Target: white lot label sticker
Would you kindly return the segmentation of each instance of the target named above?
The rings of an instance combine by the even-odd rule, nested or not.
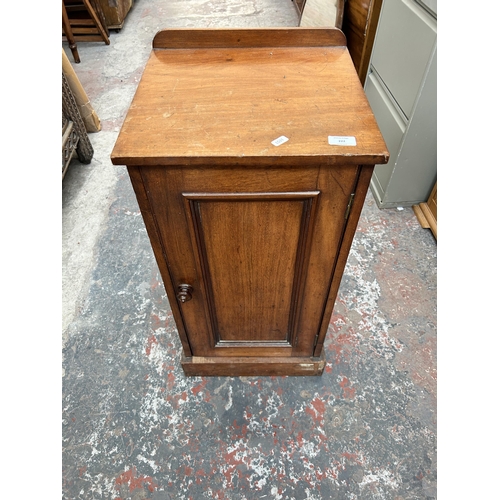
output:
[[[356,140],[354,136],[328,136],[328,144],[331,145],[352,146],[356,146]]]
[[[279,146],[284,143],[288,141],[289,140],[286,136],[282,136],[276,139],[271,142],[274,146]]]

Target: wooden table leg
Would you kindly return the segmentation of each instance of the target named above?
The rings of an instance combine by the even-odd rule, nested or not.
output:
[[[80,59],[75,40],[72,31],[64,2],[62,2],[62,21],[63,29],[73,55],[75,63],[80,63]]]

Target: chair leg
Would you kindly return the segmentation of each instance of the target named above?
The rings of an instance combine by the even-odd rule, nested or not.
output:
[[[76,43],[74,38],[65,5],[63,0],[62,5],[62,23],[63,29],[73,56],[75,63],[80,63],[80,59]]]
[[[93,7],[89,1],[90,0],[83,0],[83,2],[89,13],[105,43],[109,46],[110,42],[109,38],[107,34],[107,28],[105,29],[102,24]]]

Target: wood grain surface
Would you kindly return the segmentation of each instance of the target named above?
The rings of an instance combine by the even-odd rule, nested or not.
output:
[[[338,45],[342,33],[335,29],[295,28],[276,30],[196,30],[198,37],[187,30],[166,30],[156,37],[169,38],[171,45],[180,47],[183,35],[187,45],[207,45],[213,36],[216,48],[167,48],[153,50],[113,151],[112,160],[114,164],[140,165],[209,164],[216,157],[218,164],[259,166],[268,164],[299,165],[309,161],[311,157],[321,157],[332,163],[355,164],[386,163],[388,152],[345,45]],[[356,146],[330,146],[328,136],[355,136]],[[253,36],[258,47],[222,47],[225,33],[229,44],[239,37],[250,45]],[[283,136],[289,140],[279,146],[273,146],[272,141]],[[306,46],[295,46],[304,41]],[[276,45],[270,44],[276,37]],[[323,45],[329,40],[332,45]]]

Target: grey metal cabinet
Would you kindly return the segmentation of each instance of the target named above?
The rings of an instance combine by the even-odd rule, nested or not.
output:
[[[415,0],[384,0],[365,86],[365,91],[391,155],[388,165],[376,165],[371,183],[371,189],[379,208],[389,208],[397,206],[411,206],[427,199],[436,181],[437,162],[437,15],[430,9]]]

